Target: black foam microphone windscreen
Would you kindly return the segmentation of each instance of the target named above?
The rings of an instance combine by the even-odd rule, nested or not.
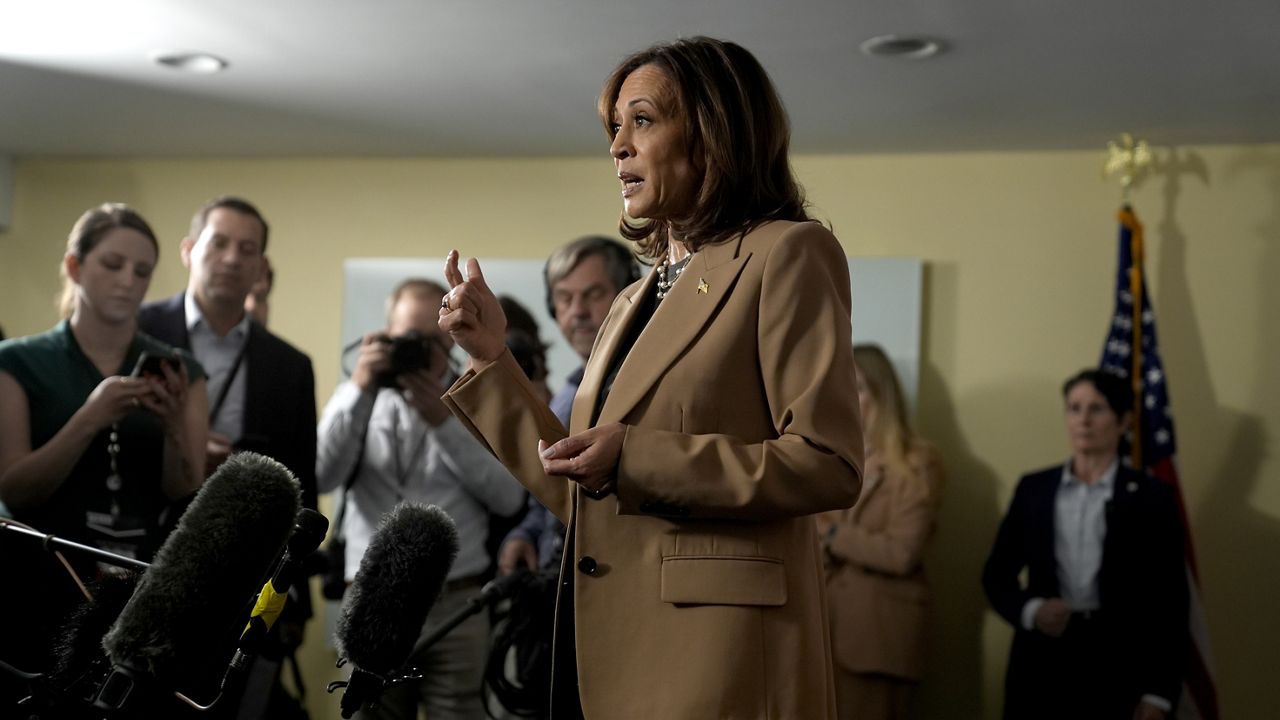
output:
[[[113,665],[144,673],[168,688],[182,689],[220,679],[247,618],[249,605],[287,542],[300,506],[299,483],[282,464],[264,456],[247,452],[233,455],[206,481],[138,583],[138,587],[102,643]]]
[[[67,620],[59,637],[55,642],[56,665],[49,682],[56,688],[71,689],[73,685],[101,681],[102,677],[95,677],[92,671],[94,665],[107,659],[102,647],[102,638],[119,616],[136,588],[139,575],[131,572],[105,573],[89,585],[92,599],[80,605]],[[70,694],[86,699],[91,693],[73,689]]]
[[[386,678],[405,663],[419,636],[429,610],[440,594],[458,550],[457,530],[451,518],[437,506],[402,502],[384,516],[363,557],[338,622],[336,636],[340,654],[360,669]]]

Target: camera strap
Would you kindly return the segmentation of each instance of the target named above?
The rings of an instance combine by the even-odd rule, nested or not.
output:
[[[353,467],[343,486],[343,491],[340,497],[334,525],[334,536],[331,542],[341,542],[345,539],[344,522],[350,491],[353,486],[360,471],[365,445],[363,433],[360,438],[360,442]]]

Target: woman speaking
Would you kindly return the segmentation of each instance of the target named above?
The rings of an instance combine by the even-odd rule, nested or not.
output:
[[[442,303],[440,324],[471,357],[472,369],[445,394],[453,411],[568,528],[558,603],[552,701],[554,718],[835,718],[834,692],[820,549],[812,514],[853,505],[861,484],[862,447],[850,326],[850,289],[845,256],[833,234],[809,218],[788,161],[789,122],[768,76],[752,54],[733,43],[696,37],[650,48],[626,59],[607,79],[599,104],[623,198],[622,233],[656,269],[618,295],[601,329],[579,388],[567,432],[535,393],[503,344],[505,319],[474,258],[463,275],[452,251],[444,270],[452,288]]]

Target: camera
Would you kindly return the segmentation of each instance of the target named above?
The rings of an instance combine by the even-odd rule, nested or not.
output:
[[[441,358],[447,358],[448,351],[437,337],[422,334],[416,331],[410,331],[402,335],[393,337],[380,341],[390,345],[390,368],[377,376],[376,380],[379,387],[395,388],[400,386],[395,378],[403,373],[424,369],[430,369],[437,360],[435,354],[438,350]]]

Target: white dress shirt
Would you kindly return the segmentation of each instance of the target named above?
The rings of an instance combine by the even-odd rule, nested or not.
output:
[[[342,528],[346,541],[346,580],[352,580],[381,516],[402,500],[438,505],[455,523],[459,539],[459,553],[448,574],[450,580],[478,575],[488,569],[491,561],[485,549],[490,511],[505,516],[515,514],[524,502],[524,490],[507,469],[452,416],[435,428],[424,422],[418,412],[394,389],[380,389],[376,394],[364,392],[350,380],[340,385],[324,409],[317,431],[317,485],[320,493],[341,489],[355,466],[362,435],[365,441],[357,477],[344,501],[349,503]]]

